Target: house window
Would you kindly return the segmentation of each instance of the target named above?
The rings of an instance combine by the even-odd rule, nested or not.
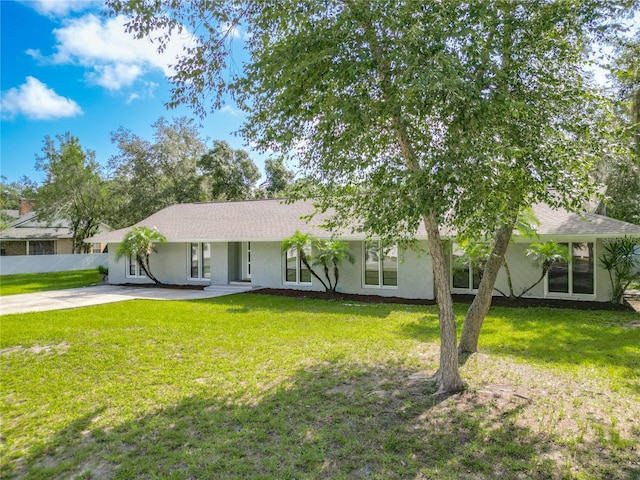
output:
[[[594,257],[594,242],[571,242],[559,244],[568,248],[570,253],[570,262],[555,262],[550,269],[547,276],[547,292],[551,294],[586,295],[593,295],[595,292]]]
[[[463,260],[464,252],[457,244],[453,244],[452,253],[452,286],[454,289],[471,290],[478,290],[482,276],[481,271],[468,260]]]
[[[311,284],[311,274],[308,268],[303,263],[301,259],[297,248],[291,248],[286,251],[285,270],[285,284]],[[311,247],[304,247],[304,252],[307,256],[311,254]]]
[[[397,287],[398,265],[398,255],[397,246],[385,246],[379,241],[368,241],[364,243],[363,278],[364,287]]]
[[[209,279],[211,276],[211,255],[209,243],[189,243],[190,261],[189,279]]]
[[[29,249],[29,255],[51,255],[55,254],[55,250],[54,241],[50,239],[50,241],[28,241]]]
[[[139,262],[138,262],[134,256],[126,257],[126,277],[131,278],[145,278],[146,276]]]
[[[98,254],[102,253],[102,244],[100,243],[92,243],[91,246],[91,253],[94,254]]]

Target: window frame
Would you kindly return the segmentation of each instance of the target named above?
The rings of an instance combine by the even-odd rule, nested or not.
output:
[[[468,287],[454,287],[454,278],[455,264],[454,253],[458,250],[464,252],[454,241],[451,245],[449,259],[450,257],[450,286],[452,293],[477,293],[479,286],[476,288],[474,287],[475,283],[476,275],[473,262],[469,259],[468,266],[469,264],[468,275]],[[482,277],[478,275],[478,285],[480,282]]]
[[[283,252],[283,266],[282,273],[283,285],[291,285],[312,286],[313,282],[312,276],[309,270],[309,281],[301,281],[301,273],[302,269],[308,270],[302,263],[298,248],[295,248],[296,252],[296,281],[291,281],[287,280],[288,260],[290,251],[294,250],[294,247]],[[311,246],[306,246],[305,249],[310,255],[311,251]]]
[[[394,290],[398,289],[399,269],[400,263],[398,259],[398,247],[396,243],[388,247],[388,251],[395,249],[396,253],[395,270],[395,285],[384,285],[384,261],[387,255],[385,252],[385,246],[381,240],[365,240],[362,244],[362,274],[361,281],[363,289],[385,289]],[[378,284],[371,284],[367,283],[367,278],[366,274],[367,270],[367,245],[373,243],[377,243],[378,253],[377,267],[378,269]]]
[[[252,275],[251,245],[251,241],[243,242],[243,250],[244,274],[244,278],[250,280]]]
[[[131,266],[132,260],[135,260],[135,258],[130,256],[125,256],[125,278],[147,278],[145,273],[141,266],[140,262],[136,261],[135,269],[135,273],[131,275]]]
[[[187,279],[193,281],[211,281],[211,246],[209,242],[187,242]],[[197,262],[198,276],[196,277],[192,276],[192,250],[195,244],[197,247]],[[205,264],[205,258],[207,258],[209,271],[207,277],[207,272],[205,272],[206,265]],[[205,248],[205,244],[208,248],[208,257],[204,256]]]
[[[568,267],[568,271],[567,292],[557,292],[549,290],[549,274],[551,270],[545,275],[544,286],[544,296],[551,298],[567,298],[590,299],[596,298],[597,294],[597,241],[594,239],[582,241],[563,240],[556,242],[559,244],[567,244],[570,257],[567,263]],[[593,293],[574,293],[574,244],[593,244],[591,261],[593,266],[592,269],[592,275]]]

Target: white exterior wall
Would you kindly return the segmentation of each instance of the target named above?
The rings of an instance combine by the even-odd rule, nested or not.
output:
[[[384,296],[395,296],[405,298],[413,298],[434,299],[434,294],[432,268],[430,257],[426,252],[426,242],[421,242],[420,246],[425,249],[425,252],[405,251],[400,253],[398,269],[398,288],[390,287],[377,288],[373,287],[363,287],[363,241],[358,241],[348,242],[355,259],[355,263],[343,262],[340,268],[340,278],[337,289],[338,292],[345,293]],[[258,287],[306,290],[324,291],[322,284],[312,276],[312,285],[296,285],[284,283],[284,259],[279,242],[252,242],[252,284]],[[317,268],[317,273],[323,278],[323,273]]]
[[[595,247],[594,254],[595,282],[594,281],[595,295],[571,295],[546,292],[546,278],[523,296],[525,298],[547,298],[606,302],[611,300],[611,287],[608,272],[600,265],[599,258],[603,251],[603,239],[585,239],[577,240],[569,238],[557,237],[552,240],[559,243],[568,242],[593,242]],[[529,247],[530,243],[513,243],[508,247],[506,258],[510,271],[515,295],[520,295],[523,289],[527,288],[540,278],[541,267],[534,262],[532,258],[526,256],[525,250]],[[504,293],[509,294],[507,279],[503,266],[500,271],[495,286]],[[548,239],[540,239],[531,243],[542,243]],[[460,290],[454,290],[454,293],[470,293]],[[495,290],[493,295],[500,296]]]
[[[197,285],[210,285],[210,280],[199,281],[188,280],[189,268],[189,254],[186,243],[166,243],[157,245],[158,253],[152,253],[150,259],[150,266],[152,274],[162,283],[180,285],[192,284]],[[109,283],[115,284],[132,283],[137,283],[142,284],[153,282],[147,278],[127,277],[126,261],[123,257],[119,262],[115,260],[118,244],[109,244]]]
[[[337,290],[344,293],[412,298],[435,299],[431,258],[427,252],[427,241],[419,241],[421,252],[411,250],[400,252],[397,287],[363,287],[363,241],[350,241],[349,245],[355,258],[355,264],[344,261],[340,269],[340,279]],[[162,283],[181,285],[224,285],[234,280],[232,273],[239,268],[244,274],[246,259],[239,247],[237,256],[229,251],[233,244],[225,243],[211,243],[211,279],[197,280],[189,279],[189,258],[188,243],[159,244],[157,254],[151,254],[151,270]],[[313,276],[311,285],[284,284],[284,260],[280,242],[255,242],[251,244],[252,256],[252,285],[258,287],[323,291],[324,287]],[[509,246],[506,257],[511,273],[515,295],[539,279],[540,268],[524,254],[530,243],[514,243]],[[545,279],[524,297],[537,298],[561,298],[574,300],[609,301],[611,288],[607,271],[600,266],[598,258],[603,252],[603,240],[596,240],[595,245],[595,295],[589,296],[552,295],[546,294]],[[150,283],[149,279],[127,277],[125,260],[115,261],[118,244],[109,244],[109,281],[114,284],[125,283]],[[496,286],[508,295],[508,287],[503,267],[498,276]],[[454,290],[453,293],[470,293],[469,290]],[[560,242],[571,240],[560,237],[554,240]],[[3,264],[12,257],[2,257]],[[318,274],[323,277],[321,270],[317,269]],[[102,255],[88,255],[93,258]],[[235,266],[234,262],[242,262]]]

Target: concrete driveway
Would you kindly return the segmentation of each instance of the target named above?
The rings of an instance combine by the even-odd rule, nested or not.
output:
[[[5,296],[0,298],[0,314],[6,314],[68,309],[135,299],[172,300],[191,300],[217,297],[247,291],[252,287],[229,285],[208,287],[204,290],[197,290],[106,285],[88,287],[35,293]]]

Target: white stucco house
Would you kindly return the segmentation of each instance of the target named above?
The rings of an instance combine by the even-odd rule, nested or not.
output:
[[[311,202],[300,201],[289,204],[277,199],[263,200],[181,204],[167,207],[135,225],[156,228],[167,238],[167,243],[160,244],[151,261],[152,272],[163,283],[182,285],[226,285],[241,281],[256,287],[290,289],[323,290],[322,285],[308,273],[295,251],[282,252],[281,242],[299,230],[321,239],[330,237],[328,232],[319,227],[321,216],[308,223],[300,218],[313,212]],[[556,264],[543,282],[527,293],[526,297],[600,301],[609,301],[611,289],[608,274],[600,265],[598,259],[606,239],[640,235],[640,227],[592,213],[581,215],[552,209],[544,205],[536,205],[533,210],[540,223],[536,240],[515,236],[506,256],[516,295],[539,278],[540,270],[524,253],[530,243],[551,240],[568,245],[571,256],[570,262]],[[367,241],[364,234],[349,233],[336,237],[348,243],[356,260],[354,264],[344,262],[340,270],[338,292],[419,299],[435,299],[431,259],[428,253],[425,231],[421,230],[417,235],[419,250],[398,251],[395,245],[381,245],[379,241]],[[100,233],[87,241],[109,243],[109,281],[114,284],[150,283],[136,262],[126,258],[116,261],[117,246],[132,227]],[[473,293],[477,287],[478,277],[471,264],[462,269],[454,267],[455,256],[460,253],[452,238],[448,238],[451,287],[454,293]],[[496,286],[507,292],[506,275],[501,270]]]

